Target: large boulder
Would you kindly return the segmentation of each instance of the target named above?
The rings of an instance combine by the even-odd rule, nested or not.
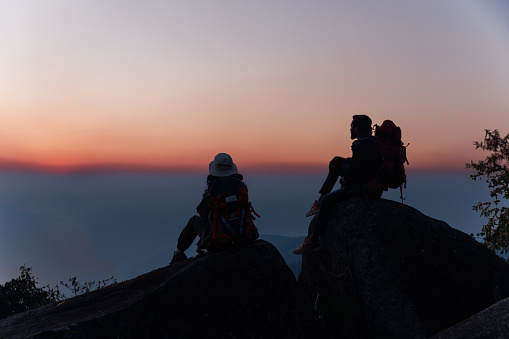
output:
[[[339,338],[427,338],[479,312],[509,295],[509,265],[470,236],[449,226],[443,222],[426,216],[415,209],[397,202],[382,199],[369,201],[357,197],[337,204],[329,219],[324,236],[320,239],[322,250],[304,255],[298,282],[311,302],[316,301],[318,308],[331,331]],[[309,226],[312,230],[316,221],[315,217]]]
[[[509,338],[509,298],[506,298],[475,315],[459,323],[448,329],[443,331],[432,337],[432,339],[463,339],[467,338],[472,339],[498,339]]]
[[[299,290],[294,276],[275,247],[263,240],[258,240],[253,246],[200,256],[159,269],[133,279],[66,300],[62,303],[49,305],[0,320],[0,338],[227,338],[327,338],[328,334],[312,307]]]

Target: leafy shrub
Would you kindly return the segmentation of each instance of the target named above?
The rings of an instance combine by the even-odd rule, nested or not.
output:
[[[3,285],[0,284],[0,319],[17,313],[36,308],[54,301],[50,293],[42,288],[38,288],[36,279],[33,275],[32,270],[33,269],[24,265],[20,267],[20,276],[11,280]]]
[[[20,276],[11,280],[3,285],[0,284],[0,319],[22,312],[36,308],[51,303],[65,300],[68,297],[61,291],[61,287],[70,290],[72,296],[80,295],[116,283],[116,279],[113,277],[99,281],[88,281],[81,283],[74,277],[70,278],[68,282],[59,281],[61,282],[53,288],[49,286],[37,287],[37,279],[32,272],[32,268],[28,267],[24,264],[20,269]]]
[[[491,152],[485,159],[477,162],[472,161],[466,164],[466,168],[474,169],[477,172],[469,177],[474,180],[484,177],[490,189],[490,196],[494,201],[480,202],[472,208],[476,211],[479,211],[481,215],[487,218],[488,222],[483,226],[481,232],[477,234],[484,239],[484,244],[493,251],[503,254],[509,253],[509,208],[503,205],[503,201],[509,201],[509,134],[502,138],[498,130],[491,131],[485,130],[486,134],[484,140],[480,142],[474,141],[476,148]]]

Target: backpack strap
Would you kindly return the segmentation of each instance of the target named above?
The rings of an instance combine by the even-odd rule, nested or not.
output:
[[[234,237],[239,237],[239,233],[236,232],[231,226],[223,215],[221,215],[220,218],[222,223],[231,233]],[[246,211],[242,210],[240,230],[239,231],[241,235],[243,232],[243,227],[242,229],[243,223],[243,219],[245,216],[245,212]]]
[[[251,213],[255,215],[259,218],[260,218],[260,215],[256,212],[252,206],[251,202],[249,202],[249,206],[250,212]],[[257,218],[252,217],[254,221]]]
[[[403,205],[404,205],[404,201],[406,198],[407,197],[403,197],[403,185],[404,184],[400,185],[400,198]],[[405,189],[406,187],[406,182],[405,184]]]

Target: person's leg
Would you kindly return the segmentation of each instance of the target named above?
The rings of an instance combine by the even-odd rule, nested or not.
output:
[[[327,176],[319,192],[323,196],[331,192],[339,177],[344,176],[350,166],[349,162],[346,158],[338,157],[334,157],[329,164],[329,171]]]
[[[171,264],[186,259],[187,257],[184,252],[191,246],[197,235],[201,238],[206,231],[208,223],[204,221],[197,215],[191,217],[179,236],[177,243],[177,248],[170,263]]]
[[[302,244],[291,251],[295,254],[299,254],[308,253],[318,249],[319,247],[319,236],[323,235],[324,230],[333,207],[336,203],[345,199],[355,194],[356,190],[354,187],[341,187],[341,188],[323,196],[321,200],[321,205],[318,212],[317,221],[309,236],[305,238]]]
[[[315,228],[313,231],[314,236],[322,236],[331,212],[334,205],[339,202],[346,199],[355,194],[357,190],[356,187],[349,186],[351,187],[342,187],[330,193],[323,196],[321,200],[320,208],[319,212],[317,216],[317,220]]]
[[[307,217],[317,214],[320,208],[321,204],[321,200],[323,196],[331,192],[337,181],[340,176],[343,177],[348,170],[350,166],[349,160],[345,158],[339,157],[334,157],[329,164],[329,171],[327,176],[319,192],[320,196],[312,205],[310,210],[306,214]]]
[[[177,243],[177,249],[182,252],[188,249],[192,245],[197,235],[201,238],[206,229],[207,223],[201,219],[198,215],[193,215],[195,216],[191,217],[179,236]]]
[[[308,235],[302,244],[291,251],[296,254],[300,254],[311,251],[318,248],[319,243],[318,238],[323,232],[325,227],[333,205],[338,202],[347,198],[355,194],[357,188],[353,187],[342,187],[335,191],[331,192],[339,177],[343,177],[350,168],[350,163],[349,159],[338,157],[334,157],[330,162],[328,175],[319,192],[321,195],[317,201],[312,206],[310,211],[306,213],[306,216],[311,216],[318,213],[317,222],[309,237]]]

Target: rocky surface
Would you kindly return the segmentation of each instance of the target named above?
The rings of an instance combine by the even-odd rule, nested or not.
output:
[[[326,232],[321,241],[322,250],[304,255],[299,284],[311,302],[316,301],[318,308],[331,331],[338,338],[427,338],[479,312],[493,304],[509,296],[509,265],[467,234],[452,228],[443,222],[426,216],[415,209],[397,202],[382,199],[373,201],[354,198],[338,204],[329,220]],[[315,218],[309,228],[314,226]]]
[[[0,338],[225,338],[325,338],[329,337],[312,306],[298,289],[296,279],[274,246],[264,240],[258,240],[255,245],[240,249],[234,249],[190,259],[90,293],[69,299],[62,303],[49,305],[0,320]]]
[[[432,337],[432,339],[463,339],[467,338],[472,339],[502,339],[509,338],[509,298],[506,298],[483,311]]]

